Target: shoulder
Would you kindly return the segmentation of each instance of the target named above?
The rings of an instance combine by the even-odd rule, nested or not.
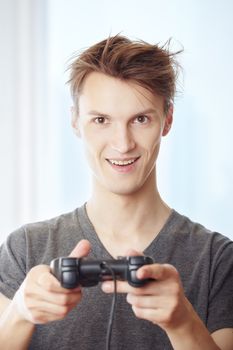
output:
[[[199,223],[192,220],[186,216],[182,215],[175,211],[171,214],[173,215],[174,228],[173,233],[175,239],[183,240],[187,243],[194,247],[197,245],[198,247],[202,247],[204,248],[207,244],[213,252],[217,249],[223,249],[228,246],[233,246],[233,243],[231,239],[223,234],[209,229],[203,225]]]
[[[9,235],[6,241],[14,243],[15,241],[19,243],[24,242],[32,237],[38,240],[49,237],[47,235],[58,235],[66,229],[66,230],[71,228],[75,226],[76,228],[78,223],[77,216],[78,209],[74,210],[74,211],[67,213],[48,219],[40,221],[25,224],[11,233]]]
[[[183,268],[183,266],[190,267],[190,270],[196,266],[200,266],[203,271],[208,269],[208,266],[214,269],[217,267],[220,261],[224,261],[229,258],[228,263],[233,263],[233,242],[223,234],[208,229],[203,225],[192,220],[186,216],[180,214],[173,210],[173,211],[167,223],[164,228],[158,243],[160,243],[160,249],[166,257],[163,259],[168,259],[174,263],[179,265],[179,268]]]
[[[64,230],[69,230],[69,231],[75,228],[77,229],[77,226],[79,226],[78,213],[79,209],[75,209],[74,211],[62,214],[52,218],[45,220],[26,224],[20,229],[23,229],[26,236],[31,236],[36,235],[36,237],[41,237],[49,235],[47,234],[58,235],[64,233]]]
[[[58,256],[67,255],[74,247],[81,238],[82,240],[82,229],[79,221],[79,212],[82,208],[78,208],[71,212],[62,214],[58,216],[45,220],[27,224],[21,227],[10,234],[2,247],[2,252],[9,252],[13,255],[21,258],[27,262],[28,268],[40,263],[48,263],[53,258]]]

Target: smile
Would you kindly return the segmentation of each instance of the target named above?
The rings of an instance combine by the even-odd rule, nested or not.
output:
[[[108,161],[109,162],[114,165],[121,166],[125,166],[130,165],[136,162],[139,158],[139,157],[135,158],[126,160],[121,160],[111,159],[107,159]]]

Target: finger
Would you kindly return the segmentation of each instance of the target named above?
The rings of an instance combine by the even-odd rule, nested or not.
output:
[[[50,291],[59,292],[61,291],[60,283],[50,271],[50,267],[47,265],[37,265],[30,270],[25,280],[26,288],[26,290],[30,290],[29,291],[33,290],[34,286],[37,285]]]
[[[84,240],[79,241],[75,248],[72,251],[69,256],[69,257],[73,257],[80,258],[88,255],[91,249],[90,241],[82,239]]]
[[[29,310],[31,315],[31,319],[33,323],[47,323],[48,321],[52,321],[62,319],[78,304],[76,303],[64,306],[60,305],[55,305],[55,304],[44,301],[43,303],[40,301],[35,300],[30,304],[29,302],[28,306],[28,310]]]
[[[131,305],[138,308],[149,308],[154,309],[163,308],[167,308],[168,300],[167,298],[163,296],[147,295],[137,295],[129,293],[126,298],[127,302]]]
[[[37,281],[37,285],[42,288],[42,289],[52,293],[57,293],[70,294],[74,292],[78,292],[80,291],[80,287],[78,287],[74,289],[71,290],[66,288],[63,288],[60,283],[57,279],[50,271],[49,267],[46,266],[46,269],[41,273],[40,274],[36,280]]]
[[[138,288],[137,288],[130,286],[128,282],[124,281],[117,281],[117,285],[116,283],[117,289],[117,293],[129,293],[142,294],[145,287],[145,286]],[[101,287],[104,293],[113,293],[114,291],[114,282],[112,281],[106,281],[102,283]]]
[[[66,288],[64,294],[61,287],[61,293],[55,292],[50,292],[44,289],[39,287],[33,289],[33,293],[31,292],[26,294],[26,298],[29,300],[36,300],[43,303],[43,302],[47,302],[56,305],[66,306],[74,304],[78,302],[81,298],[81,289],[76,290],[72,289],[67,294],[67,292]]]
[[[169,264],[153,264],[149,265],[146,265],[141,267],[137,272],[137,278],[142,279],[153,279],[159,281],[163,281],[169,279],[179,279],[179,275],[177,269],[176,271],[175,267]]]
[[[26,293],[22,300],[25,306],[26,314],[27,319],[34,323],[44,323],[45,320],[54,320],[63,318],[80,302],[81,298],[81,292],[75,293],[68,295],[60,293],[51,293],[37,286],[31,291]]]
[[[153,322],[154,324],[158,324],[161,326],[167,319],[167,312],[164,310],[160,308],[156,309],[148,308],[142,308],[134,306],[132,306],[132,309],[136,317],[142,319]]]
[[[150,265],[145,265],[138,269],[137,274],[137,279],[150,279],[151,281],[146,283],[145,285],[139,288],[135,288],[129,285],[128,282],[117,281],[117,292],[122,293],[146,294],[157,294],[161,293],[161,289],[163,288],[167,289],[165,282],[172,279],[180,284],[179,274],[176,269],[172,265],[166,264],[152,264]],[[107,293],[112,293],[114,290],[114,283],[111,281],[107,281],[102,284],[102,290]]]

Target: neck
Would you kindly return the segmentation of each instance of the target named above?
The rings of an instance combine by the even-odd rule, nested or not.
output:
[[[119,248],[119,241],[122,246],[122,252],[117,251],[116,254],[123,253],[129,248],[138,249],[142,251],[151,241],[161,229],[169,216],[171,210],[162,200],[157,190],[155,172],[140,190],[128,195],[116,194],[105,190],[101,187],[95,185],[92,196],[87,204],[87,213],[100,239],[109,250],[108,243],[110,247],[115,242]],[[130,246],[133,241],[135,246]]]

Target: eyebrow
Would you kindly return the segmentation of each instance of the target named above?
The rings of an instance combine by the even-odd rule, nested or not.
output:
[[[88,112],[88,115],[99,116],[108,117],[110,116],[104,113],[99,112],[95,110],[92,110]]]
[[[144,110],[143,110],[134,114],[133,116],[132,114],[132,117],[136,117],[144,114],[148,114],[153,113],[158,114],[157,110],[153,108],[149,108]],[[98,116],[107,117],[111,117],[107,114],[103,113],[96,110],[92,110],[88,112],[88,115]]]

